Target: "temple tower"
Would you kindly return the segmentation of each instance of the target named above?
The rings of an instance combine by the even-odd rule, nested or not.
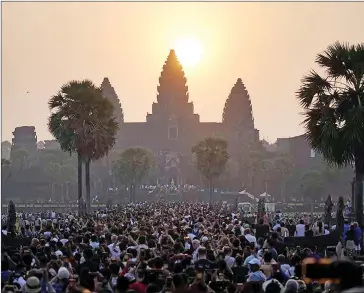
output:
[[[29,157],[30,159],[34,158],[37,154],[37,137],[34,126],[23,126],[21,127],[16,127],[13,133],[14,136],[12,140],[11,155],[11,160],[13,160],[13,154],[17,151],[25,151]]]
[[[174,50],[170,50],[168,57],[164,64],[159,80],[159,84],[157,88],[157,103],[153,103],[152,108],[152,114],[147,114],[147,121],[160,120],[167,120],[172,118],[172,120],[180,120],[193,119],[199,121],[199,116],[194,114],[193,102],[188,102],[189,96],[187,81],[183,68],[178,59]]]
[[[152,104],[152,113],[146,116],[149,141],[150,140],[150,148],[156,152],[160,172],[159,176],[160,182],[166,183],[183,181],[181,175],[186,164],[186,156],[190,154],[192,145],[195,144],[199,120],[199,115],[194,114],[194,106],[192,102],[189,102],[189,94],[186,77],[183,68],[178,59],[174,50],[170,50],[169,54],[164,64],[159,80],[159,84],[157,87],[157,102]]]
[[[240,77],[231,90],[229,97],[227,98],[223,112],[222,122],[225,134],[228,141],[231,152],[237,151],[239,149],[249,147],[255,147],[259,142],[259,131],[255,129],[251,102],[248,92]]]
[[[101,87],[102,93],[104,97],[105,98],[109,100],[114,107],[114,116],[119,124],[119,130],[116,144],[120,143],[121,136],[120,133],[120,129],[121,129],[124,122],[124,116],[120,101],[117,95],[108,78],[106,77],[105,77],[102,82]]]

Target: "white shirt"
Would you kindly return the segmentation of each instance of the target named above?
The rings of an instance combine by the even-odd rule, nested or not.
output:
[[[304,237],[305,235],[305,225],[303,224],[299,224],[297,225],[296,226],[296,235],[294,236],[300,237]]]
[[[230,268],[234,265],[235,261],[235,258],[234,258],[230,256],[225,256],[225,261],[228,267]]]
[[[111,257],[114,258],[120,258],[121,252],[119,246],[117,245],[114,246],[114,244],[110,244],[109,246],[108,244],[109,251],[110,249]]]
[[[187,235],[192,241],[196,236],[197,235],[190,233],[188,233]]]
[[[245,237],[246,240],[251,243],[255,243],[256,246],[257,242],[256,237],[250,234],[246,234]]]
[[[60,250],[56,250],[58,251],[55,251],[55,255],[58,257],[63,256],[63,254]]]
[[[19,277],[19,278],[14,280],[14,283],[18,283],[22,289],[26,283],[26,282],[23,277]]]
[[[99,247],[99,243],[97,242],[92,242],[91,241],[90,246],[94,249]]]
[[[68,241],[68,239],[62,239],[61,238],[60,243],[61,241],[64,246]]]

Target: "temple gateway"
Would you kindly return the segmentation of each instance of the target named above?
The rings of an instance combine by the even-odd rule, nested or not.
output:
[[[221,137],[228,141],[230,157],[235,157],[242,149],[262,147],[259,140],[259,132],[254,126],[251,102],[248,92],[240,78],[236,82],[226,100],[222,115],[222,122],[200,122],[200,116],[194,112],[193,102],[189,100],[189,93],[186,78],[182,66],[178,60],[175,51],[171,50],[163,66],[157,89],[157,101],[152,103],[152,113],[148,113],[145,122],[124,122],[124,115],[117,95],[108,78],[104,78],[101,86],[104,96],[111,101],[115,108],[115,116],[120,124],[120,128],[115,149],[124,149],[137,146],[147,148],[155,153],[158,166],[158,177],[161,183],[167,184],[173,181],[177,184],[190,183],[193,178],[188,177],[193,176],[190,171],[193,164],[192,160],[191,149],[197,142],[207,137]]]

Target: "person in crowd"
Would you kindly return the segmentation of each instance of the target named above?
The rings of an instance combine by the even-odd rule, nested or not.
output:
[[[187,203],[170,203],[161,201],[156,204],[137,203],[115,208],[101,210],[85,215],[69,212],[58,213],[45,211],[38,214],[22,213],[23,220],[14,237],[2,232],[2,291],[16,293],[91,293],[160,293],[211,292],[250,293],[257,292],[261,293],[278,292],[296,293],[308,289],[311,285],[300,280],[302,260],[307,257],[319,257],[320,247],[315,248],[309,243],[311,250],[306,246],[292,251],[286,247],[286,237],[293,236],[303,237],[305,231],[312,231],[316,237],[325,235],[325,229],[319,216],[310,216],[307,230],[303,220],[297,215],[292,214],[260,219],[257,224],[228,211],[221,204]],[[346,241],[344,250],[352,249],[360,253],[362,237],[361,228],[353,222],[345,234]],[[345,290],[358,285],[359,270],[353,267],[350,273],[335,290]],[[350,269],[337,266],[336,271],[347,271]],[[7,229],[4,222],[3,230]],[[280,224],[272,225],[276,221]]]

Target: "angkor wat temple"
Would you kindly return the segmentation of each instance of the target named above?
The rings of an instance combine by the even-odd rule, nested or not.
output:
[[[195,144],[206,137],[221,137],[228,141],[230,155],[232,156],[246,147],[253,148],[262,147],[259,138],[259,131],[255,129],[251,101],[247,90],[240,78],[234,84],[230,93],[226,93],[227,98],[222,113],[222,122],[201,122],[198,114],[194,112],[194,104],[190,99],[187,81],[182,66],[178,60],[174,50],[171,50],[163,66],[157,89],[157,99],[152,105],[152,112],[148,113],[144,122],[124,122],[123,110],[118,97],[108,78],[104,78],[101,85],[105,97],[111,101],[115,108],[115,115],[120,125],[120,129],[115,148],[117,150],[138,146],[147,148],[154,152],[157,158],[159,177],[160,182],[169,182],[173,179],[177,183],[188,183],[189,169],[192,164],[191,148]],[[36,136],[34,128],[19,127],[14,132],[13,149],[22,148],[28,149],[27,142],[36,143]],[[29,133],[24,135],[24,131]]]

